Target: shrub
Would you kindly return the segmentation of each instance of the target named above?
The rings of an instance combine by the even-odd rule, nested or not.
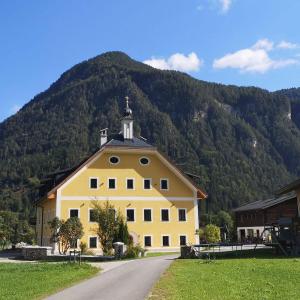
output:
[[[206,240],[205,239],[205,233],[203,228],[199,228],[197,233],[198,233],[200,241]]]
[[[205,226],[204,232],[205,238],[208,243],[215,243],[220,241],[221,240],[220,233],[220,228],[218,226],[211,224],[209,224]]]
[[[128,245],[129,238],[129,234],[127,225],[123,217],[119,211],[116,216],[116,211],[114,206],[107,201],[105,203],[101,203],[95,202],[93,203],[95,215],[98,225],[96,232],[99,238],[102,250],[104,255],[111,255],[113,248],[113,242],[119,241],[124,243]]]
[[[80,249],[82,254],[86,254],[87,250],[87,244],[85,242],[81,242],[80,245]]]
[[[144,256],[146,250],[143,248],[138,244],[136,246],[130,245],[128,246],[124,256],[126,258],[136,258],[140,256]]]
[[[66,221],[62,220],[59,220],[56,216],[52,221],[48,222],[52,231],[52,234],[51,241],[55,243],[58,243],[60,253],[66,254],[69,249],[74,242],[82,237],[84,233],[82,224],[78,217],[74,217],[70,218]]]

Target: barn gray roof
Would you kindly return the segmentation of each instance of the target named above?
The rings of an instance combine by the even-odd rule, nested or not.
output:
[[[295,198],[296,198],[296,196],[295,192],[290,193],[290,194],[278,197],[276,197],[264,200],[260,200],[250,203],[243,205],[233,210],[234,212],[238,212],[252,210],[262,210],[276,205],[292,199]]]
[[[283,187],[276,192],[276,194],[280,195],[283,194],[287,193],[291,191],[293,191],[297,189],[299,189],[300,185],[300,179],[298,179],[294,181]]]

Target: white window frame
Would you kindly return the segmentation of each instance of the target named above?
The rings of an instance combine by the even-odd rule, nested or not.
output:
[[[109,160],[108,158],[109,164],[114,166],[119,164],[120,162],[121,161],[119,156],[115,155],[111,155],[110,157],[109,155]],[[118,162],[116,163],[111,163],[110,159],[112,159],[110,158],[114,157],[118,158]]]
[[[153,209],[151,208],[143,208],[143,222],[148,223],[152,223],[153,221]],[[145,218],[144,211],[146,210],[150,210],[151,212],[151,221],[146,221]]]
[[[89,208],[88,211],[88,221],[89,223],[93,223],[94,224],[98,222],[95,221],[91,221],[90,218],[90,211],[92,210],[96,210],[92,208]]]
[[[181,236],[185,236],[186,241],[186,245],[188,245],[188,238],[187,234],[179,234],[178,236],[179,242],[179,246],[181,246],[180,243],[180,238]]]
[[[99,186],[99,178],[97,177],[89,177],[89,189],[92,190],[98,190]],[[91,181],[92,179],[96,179],[97,183],[97,187],[96,188],[92,188],[91,185]]]
[[[178,222],[183,223],[187,222],[188,218],[187,220],[187,208],[178,208],[177,212],[178,216]],[[185,212],[185,221],[183,221],[179,220],[179,212],[180,210],[184,210]]]
[[[126,218],[126,222],[133,223],[135,223],[137,218],[136,217],[136,209],[134,208],[126,208],[125,211],[126,215],[125,213]],[[129,210],[134,210],[134,221],[128,221],[127,218],[127,211]]]
[[[117,190],[117,178],[113,177],[111,177],[107,179],[107,189],[110,190]],[[111,179],[115,180],[115,188],[109,188],[109,180],[113,180]]]
[[[169,179],[167,178],[160,178],[160,190],[163,191],[169,191]],[[167,182],[167,184],[168,188],[166,189],[162,189],[162,180],[166,180]]]
[[[171,218],[170,212],[170,208],[161,208],[160,211],[160,221],[164,223],[166,223],[170,222]],[[162,210],[168,210],[168,218],[169,216],[168,221],[166,221],[162,220]]]
[[[135,190],[135,178],[128,178],[130,177],[126,178],[126,190],[127,190],[131,191],[129,190]],[[128,180],[133,180],[133,188],[132,189],[128,189],[128,183],[127,185],[128,181],[127,183]]]
[[[149,157],[145,156],[141,156],[139,159],[139,162],[141,166],[145,167],[150,165],[151,161]],[[141,163],[141,159],[142,159],[145,158],[149,161],[148,162],[147,164],[143,164]]]
[[[145,234],[143,237],[143,243],[144,247],[151,248],[149,247],[153,247],[153,235],[151,234]],[[145,243],[145,237],[150,237],[151,239],[151,246],[146,246]]]
[[[162,234],[161,237],[161,246],[164,247],[171,247],[171,235],[169,234]],[[163,243],[163,237],[165,237],[166,235],[169,239],[169,245],[168,246],[164,246]]]
[[[77,210],[78,212],[78,217],[80,220],[80,209],[78,208],[69,208],[68,211],[68,218],[72,217],[70,215],[71,210]]]
[[[149,191],[147,190],[152,190],[152,178],[143,178],[143,190]],[[150,188],[148,189],[145,188],[145,180],[149,180],[150,182]]]
[[[98,249],[98,243],[99,245],[98,241],[98,237],[95,235],[89,235],[88,238],[88,248],[91,249]],[[96,247],[91,248],[90,242],[90,238],[96,238]]]

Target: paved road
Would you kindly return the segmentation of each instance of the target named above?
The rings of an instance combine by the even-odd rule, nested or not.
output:
[[[178,255],[167,255],[165,256],[155,257],[135,260],[119,266],[93,278],[66,289],[54,295],[47,298],[49,300],[78,300],[76,299],[85,300],[120,300],[143,300],[149,293],[153,285],[159,278],[163,272]]]

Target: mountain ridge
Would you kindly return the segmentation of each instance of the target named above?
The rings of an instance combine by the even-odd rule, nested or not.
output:
[[[35,196],[31,188],[39,183],[37,178],[42,178],[49,172],[75,165],[81,158],[87,156],[97,148],[99,139],[98,135],[101,128],[109,127],[113,133],[118,131],[125,94],[129,95],[135,118],[135,133],[143,136],[178,163],[187,171],[195,173],[202,178],[200,183],[209,194],[212,209],[230,209],[240,204],[268,196],[277,188],[300,175],[300,169],[297,163],[300,157],[300,92],[287,90],[273,92],[253,87],[241,87],[206,82],[177,71],[166,71],[158,70],[132,59],[122,52],[109,52],[77,64],[64,73],[46,90],[36,96],[15,115],[0,123],[0,208],[23,212],[27,216],[33,214],[32,203]]]

